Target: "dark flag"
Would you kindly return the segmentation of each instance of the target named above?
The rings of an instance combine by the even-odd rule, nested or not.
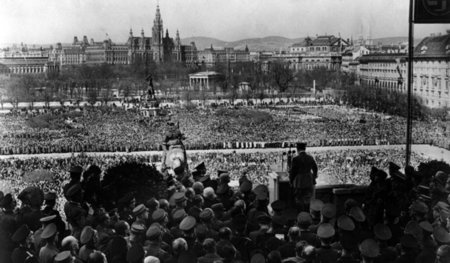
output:
[[[426,23],[438,23],[436,24],[450,23],[450,0],[415,0],[414,7],[414,12],[413,23],[419,24]]]

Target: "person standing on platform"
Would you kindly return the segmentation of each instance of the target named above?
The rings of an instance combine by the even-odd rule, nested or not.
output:
[[[314,199],[316,181],[318,168],[314,158],[306,153],[306,143],[297,143],[297,149],[298,155],[292,159],[292,166],[290,170],[289,175],[290,183],[294,193],[295,203],[297,207],[300,211],[304,211],[309,212],[309,206],[311,199]]]

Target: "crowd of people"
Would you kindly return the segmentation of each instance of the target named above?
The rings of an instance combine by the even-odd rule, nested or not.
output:
[[[63,182],[68,179],[66,172],[69,168],[71,163],[76,163],[85,168],[92,164],[96,164],[104,171],[121,163],[134,161],[156,165],[161,162],[162,156],[158,154],[152,155],[148,154],[116,155],[101,155],[81,154],[67,158],[58,157],[46,158],[33,157],[29,158],[6,158],[0,160],[0,191],[10,191],[17,195],[20,191],[29,186],[38,186],[46,190],[58,192]],[[389,161],[394,161],[400,164],[404,163],[404,153],[401,149],[363,150],[346,149],[340,150],[311,152],[317,161],[320,176],[318,184],[346,184],[367,185],[369,181],[368,174],[372,165],[387,170]],[[207,173],[214,178],[215,171],[224,170],[229,171],[231,181],[236,181],[243,173],[255,184],[268,184],[270,172],[288,171],[289,159],[294,155],[293,151],[277,152],[230,153],[212,152],[208,153],[200,152],[188,153],[187,163],[191,169],[203,162],[207,168]],[[49,171],[52,180],[35,180],[28,182],[24,179],[34,171]],[[427,159],[413,153],[411,163],[416,166]]]
[[[67,108],[47,110],[40,113],[36,111],[4,114],[0,116],[0,155],[73,152],[120,152],[161,150],[161,143],[167,120],[178,123],[186,138],[185,145],[187,149],[272,148],[281,147],[284,142],[304,141],[313,146],[405,144],[406,122],[405,118],[365,112],[361,110],[334,105],[321,105],[283,108],[268,107],[259,109],[239,108],[200,108],[187,110],[173,107],[169,116],[144,118],[137,110],[128,111],[118,107],[101,107]],[[449,122],[431,122],[419,121],[413,123],[413,144],[431,144],[450,150]]]
[[[110,262],[148,263],[165,262],[268,262],[272,263],[289,262],[415,262],[445,263],[450,261],[450,175],[441,170],[431,177],[425,176],[411,166],[406,167],[404,173],[393,162],[379,161],[374,163],[387,163],[388,172],[373,166],[366,175],[370,180],[362,199],[348,198],[341,209],[333,200],[317,192],[309,205],[300,209],[290,200],[269,201],[268,187],[251,180],[246,173],[239,175],[237,189],[229,186],[233,176],[226,170],[213,171],[215,178],[209,175],[210,168],[205,163],[195,167],[196,181],[189,184],[176,183],[167,193],[169,198],[154,196],[138,201],[132,193],[119,196],[114,208],[106,210],[102,202],[103,194],[98,190],[102,173],[108,164],[125,160],[124,156],[104,157],[81,156],[77,159],[16,159],[2,162],[11,162],[8,177],[13,177],[14,172],[25,167],[51,169],[60,165],[64,170],[59,181],[49,180],[58,185],[56,189],[37,181],[38,190],[43,191],[41,200],[30,192],[22,191],[17,196],[13,193],[0,194],[0,262],[52,262]],[[352,162],[371,163],[375,155],[359,153],[360,159],[355,158]],[[243,161],[231,156],[213,156],[227,162],[239,163]],[[148,156],[135,156],[135,161],[146,162],[150,161]],[[318,165],[329,155],[314,155]],[[260,157],[248,155],[241,157],[251,162]],[[57,209],[58,198],[64,200],[62,210]],[[193,163],[206,156],[201,155],[194,158]]]

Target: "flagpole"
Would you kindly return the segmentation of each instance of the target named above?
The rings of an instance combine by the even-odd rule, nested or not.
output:
[[[412,134],[412,97],[413,75],[413,67],[414,45],[413,41],[414,29],[413,16],[414,0],[410,0],[409,13],[409,23],[408,46],[408,64],[407,99],[408,100],[407,105],[407,116],[406,139],[406,159],[405,166],[410,165],[411,148]]]

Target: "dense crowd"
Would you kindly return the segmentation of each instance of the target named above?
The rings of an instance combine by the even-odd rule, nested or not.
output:
[[[133,161],[154,164],[161,162],[161,155],[150,155],[146,154],[138,155],[94,155],[82,154],[68,158],[55,157],[49,158],[8,158],[0,160],[0,190],[13,192],[17,195],[20,191],[29,186],[38,186],[46,190],[58,192],[64,181],[68,180],[66,172],[72,163],[76,163],[86,169],[91,163],[98,166],[104,171],[121,163]],[[346,149],[329,151],[311,152],[317,161],[320,176],[318,184],[346,184],[367,185],[369,181],[368,174],[372,165],[387,170],[389,161],[393,161],[400,164],[404,163],[404,153],[401,149],[363,150]],[[294,153],[280,152],[227,153],[215,152],[206,153],[198,152],[188,154],[187,164],[192,168],[203,162],[207,168],[207,174],[216,177],[216,171],[223,170],[229,171],[231,180],[235,182],[244,173],[255,184],[268,184],[269,173],[275,171],[287,171],[288,159]],[[412,166],[427,161],[425,158],[413,153],[411,160]],[[33,171],[49,171],[49,178],[44,176],[43,180],[39,179],[40,173],[34,174]],[[28,182],[28,174],[36,178]]]
[[[359,152],[353,156],[344,151],[337,154],[329,153],[313,154],[319,164],[330,158],[342,166],[353,163],[386,165],[389,172],[373,167],[365,174],[370,180],[362,199],[347,199],[340,210],[332,198],[318,195],[305,210],[300,211],[292,206],[291,200],[277,200],[270,203],[268,188],[254,181],[245,173],[236,176],[229,172],[209,167],[196,166],[196,181],[192,184],[177,184],[169,190],[167,199],[156,196],[137,202],[133,193],[120,196],[114,208],[107,211],[103,205],[101,179],[103,172],[109,165],[131,158],[141,162],[151,162],[152,156],[125,156],[102,157],[82,156],[69,159],[9,159],[2,161],[2,176],[6,179],[14,179],[16,170],[23,169],[63,169],[59,180],[49,180],[49,184],[56,184],[56,189],[43,182],[36,182],[37,190],[41,195],[23,190],[18,194],[0,194],[0,262],[89,262],[153,263],[160,262],[265,262],[435,262],[442,263],[450,261],[450,175],[440,171],[429,177],[408,165],[403,174],[399,167],[375,154]],[[215,167],[221,169],[235,166],[220,166],[225,163],[256,162],[263,157],[256,155],[210,156],[220,162]],[[209,156],[197,155],[190,162],[195,163]],[[237,189],[228,186],[234,178],[238,181]],[[59,199],[63,199],[63,207],[61,211],[56,208]],[[276,157],[268,153],[267,158]],[[390,158],[392,153],[386,153]]]
[[[267,148],[281,147],[284,142],[306,141],[311,146],[401,144],[405,143],[406,122],[404,118],[368,112],[358,109],[332,105],[324,105],[281,108],[269,107],[252,109],[248,108],[239,108],[235,109],[225,108],[185,109],[173,108],[168,116],[144,118],[137,109],[127,110],[117,107],[95,107],[50,109],[40,112],[34,111],[9,113],[0,116],[0,155],[18,154],[76,152],[119,152],[160,150],[163,135],[168,120],[178,123],[186,138],[185,144],[187,149]],[[432,144],[450,150],[450,124],[446,122],[430,122],[420,121],[413,124],[413,143],[422,144]]]

